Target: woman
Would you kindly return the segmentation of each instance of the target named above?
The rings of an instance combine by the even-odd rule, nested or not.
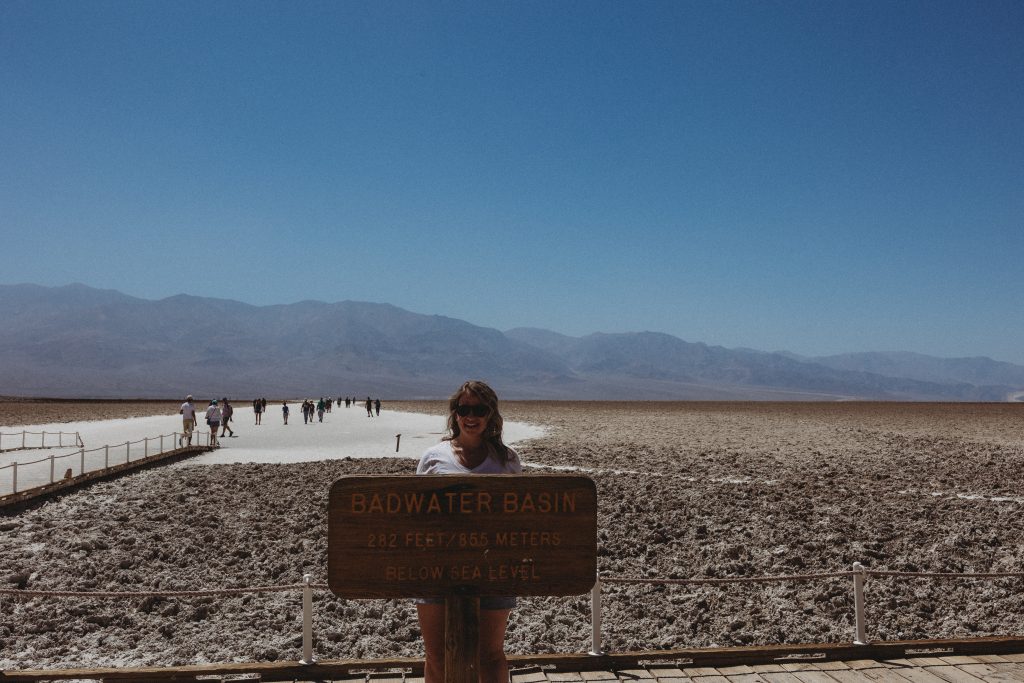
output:
[[[448,433],[441,443],[427,450],[422,456],[416,474],[498,474],[521,473],[522,468],[518,455],[502,441],[503,420],[499,412],[497,395],[485,382],[467,381],[450,397],[448,409]],[[515,597],[485,597],[480,600],[480,626],[479,639],[481,683],[505,683],[509,680],[508,665],[504,652],[504,639],[508,617],[515,604]],[[445,648],[444,643],[445,606],[443,599],[418,599],[417,610],[426,651],[425,670],[425,683],[441,683],[444,679]]]
[[[217,432],[220,426],[221,412],[218,406],[218,401],[214,399],[210,401],[205,415],[207,424],[210,429],[210,439],[209,446],[218,446]]]

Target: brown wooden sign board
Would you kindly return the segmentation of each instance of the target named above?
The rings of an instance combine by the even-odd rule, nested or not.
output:
[[[590,591],[596,580],[596,487],[589,477],[570,475],[374,475],[343,477],[335,482],[330,490],[328,530],[328,585],[337,596],[346,598],[463,597],[584,594]]]

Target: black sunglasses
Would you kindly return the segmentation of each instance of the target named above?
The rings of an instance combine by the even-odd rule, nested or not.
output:
[[[455,411],[459,416],[464,417],[471,415],[475,417],[486,417],[491,411],[488,406],[482,404],[472,405],[458,405],[455,407]]]

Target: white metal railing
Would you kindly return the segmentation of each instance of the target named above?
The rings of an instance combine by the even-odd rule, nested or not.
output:
[[[84,447],[84,444],[78,432],[49,432],[45,431],[37,432],[23,430],[19,432],[8,433],[0,432],[0,452],[20,450],[55,448],[62,448],[66,446]],[[63,436],[75,437],[68,439],[66,444]],[[46,444],[47,437],[50,438],[51,444]],[[53,442],[56,437],[56,443]]]
[[[864,581],[870,576],[913,579],[954,579],[991,580],[1013,578],[1024,578],[1024,572],[956,573],[906,572],[868,569],[856,561],[851,571],[843,571],[781,576],[737,577],[714,579],[667,579],[649,578],[639,579],[606,576],[602,579],[599,575],[591,593],[592,633],[590,654],[596,656],[608,654],[602,647],[601,621],[602,601],[601,594],[603,585],[612,584],[688,585],[719,585],[745,583],[768,583],[852,577],[855,609],[855,645],[868,645],[865,605]],[[39,597],[64,598],[75,597],[90,598],[181,598],[280,592],[302,590],[302,665],[315,663],[313,648],[313,590],[327,590],[328,584],[313,584],[311,574],[304,574],[301,584],[240,588],[181,591],[67,591],[0,588],[0,595],[24,599]]]
[[[87,450],[83,447],[63,454],[54,454],[32,461],[15,461],[0,467],[0,496],[22,492],[29,489],[52,484],[62,479],[105,470],[141,459],[170,452],[183,447],[185,435],[177,432]],[[192,433],[196,444],[209,446],[211,441],[210,431]],[[58,474],[65,467],[63,475]],[[23,485],[19,488],[19,478]]]
[[[745,583],[764,583],[802,581],[851,576],[854,602],[854,645],[868,645],[867,631],[865,581],[871,576],[884,577],[939,580],[946,579],[961,579],[986,580],[1024,578],[1024,572],[953,573],[876,570],[866,568],[859,562],[854,562],[850,571],[829,572],[793,575],[696,579],[661,579],[653,578],[637,579],[618,577],[598,577],[591,594],[592,645],[590,654],[597,655],[606,654],[602,649],[601,593],[603,584],[696,585],[719,585]]]

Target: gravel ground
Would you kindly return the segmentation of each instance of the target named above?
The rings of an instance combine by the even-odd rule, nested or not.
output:
[[[599,569],[603,576],[679,578],[747,577],[846,571],[855,560],[873,569],[938,572],[1019,572],[1024,570],[1023,406],[1006,404],[536,403],[507,403],[505,418],[547,424],[550,435],[521,445],[520,454],[537,471],[576,466],[594,478],[599,493]],[[326,503],[329,484],[346,473],[413,473],[416,461],[390,458],[281,465],[246,465],[154,469],[107,482],[0,519],[0,587],[42,590],[121,591],[181,590],[294,584],[309,572],[317,583],[326,582]],[[156,665],[300,658],[301,641],[300,593],[296,591],[223,598],[158,599],[0,598],[0,669],[110,665]],[[606,648],[613,650],[807,642],[850,642],[853,632],[851,580],[845,577],[802,582],[664,586],[605,585],[603,617]],[[1024,634],[1024,580],[900,579],[875,577],[867,583],[870,639],[963,637]],[[406,601],[348,601],[320,590],[315,599],[316,655],[321,658],[423,655],[413,607]],[[517,653],[574,652],[589,649],[589,597],[523,599],[509,622],[508,651]],[[173,413],[178,402],[109,405],[108,418],[142,406]],[[0,425],[24,422],[16,413],[16,402],[0,401]],[[442,403],[389,403],[389,407],[440,414]]]

